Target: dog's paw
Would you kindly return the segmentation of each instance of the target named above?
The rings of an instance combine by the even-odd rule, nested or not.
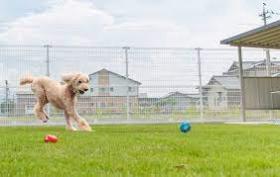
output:
[[[78,124],[79,129],[83,131],[87,131],[91,132],[92,130],[91,126],[88,124],[86,120],[82,119]]]
[[[72,127],[67,126],[66,129],[70,131],[77,131],[77,129],[75,127],[71,126]]]
[[[46,114],[41,120],[44,122],[42,123],[47,123],[49,119],[49,118]]]
[[[40,113],[35,113],[36,117],[44,123],[48,122],[49,118],[45,113],[44,113],[38,112]]]

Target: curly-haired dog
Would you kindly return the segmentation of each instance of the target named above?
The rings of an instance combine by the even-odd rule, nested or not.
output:
[[[75,109],[76,99],[77,101],[76,94],[82,94],[87,91],[88,91],[89,87],[89,79],[87,75],[80,73],[71,73],[62,76],[62,80],[66,83],[62,84],[47,77],[35,77],[29,76],[21,78],[20,85],[31,84],[31,88],[37,98],[37,102],[34,108],[35,115],[45,123],[49,119],[47,115],[44,111],[44,107],[47,103],[51,103],[54,106],[59,109],[64,110],[65,117],[68,129],[75,131],[76,129],[72,126],[71,120],[75,120],[79,128],[86,131],[91,131],[91,128],[85,119],[81,118],[78,114]]]

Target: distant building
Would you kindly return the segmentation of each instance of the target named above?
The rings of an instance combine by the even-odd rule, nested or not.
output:
[[[203,92],[203,96],[205,100],[205,103],[210,109],[217,110],[240,105],[240,82],[238,77],[239,73],[239,64],[235,60],[232,64],[227,71],[222,74],[224,75],[216,76],[212,76],[208,83],[202,87]],[[267,69],[266,60],[262,60],[258,61],[243,61],[243,72],[244,76],[267,76]],[[271,73],[273,77],[278,77],[280,72],[280,61],[271,61]]]
[[[16,93],[16,114],[20,114],[31,115],[33,114],[33,109],[36,102],[36,98],[34,94],[30,91],[19,91],[17,92]]]
[[[266,60],[262,60],[258,61],[243,61],[243,72],[244,76],[266,76],[267,74],[267,67]],[[232,63],[233,64],[229,67],[228,71],[224,72],[223,75],[239,75],[239,63],[236,61]],[[279,73],[280,73],[280,61],[271,61],[271,74],[273,75]]]
[[[199,100],[199,94],[187,94],[179,92],[170,92],[168,95],[163,97],[157,102],[158,106],[159,107],[165,112],[172,112],[176,111],[180,112],[181,111],[185,111],[189,108],[190,108],[194,107],[195,109],[198,104]]]
[[[202,91],[203,97],[205,100],[206,106],[210,107],[209,108],[214,110],[219,109],[226,108],[230,106],[235,106],[240,104],[240,88],[239,79],[238,77],[233,75],[234,76],[213,76],[210,80],[206,85],[202,87]]]

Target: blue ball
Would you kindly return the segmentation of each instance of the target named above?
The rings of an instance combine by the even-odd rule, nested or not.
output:
[[[189,122],[182,122],[180,125],[180,131],[184,133],[186,133],[190,131],[191,130],[191,126]]]

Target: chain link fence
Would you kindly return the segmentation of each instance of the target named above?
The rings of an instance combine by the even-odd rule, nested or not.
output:
[[[84,117],[92,123],[150,123],[171,122],[185,120],[201,122],[208,121],[240,121],[240,92],[239,69],[237,49],[167,48],[106,47],[62,46],[44,45],[46,46],[0,46],[0,125],[38,125],[43,124],[33,115],[33,109],[36,99],[29,87],[19,87],[19,78],[29,73],[35,76],[48,76],[60,82],[62,73],[81,71],[88,74],[90,78],[90,89],[86,94],[78,96],[77,111]],[[245,49],[243,53],[244,62],[243,67],[245,76],[265,76],[270,75],[277,78],[280,74],[280,52],[270,50],[271,62],[267,64],[265,50],[259,50]],[[279,116],[277,111],[247,111],[247,120],[258,121],[277,120]],[[61,111],[49,105],[46,109],[51,118],[49,124],[63,124],[65,120]]]

